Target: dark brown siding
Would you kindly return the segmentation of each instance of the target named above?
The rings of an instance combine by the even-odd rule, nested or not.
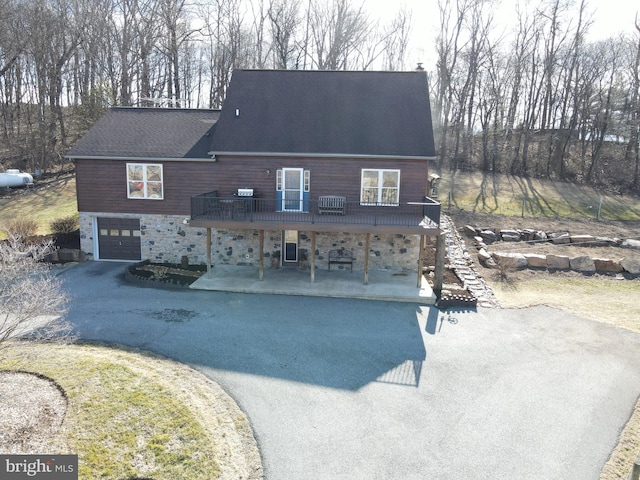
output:
[[[78,159],[76,164],[78,210],[87,212],[140,213],[178,215],[190,215],[190,196],[215,190],[213,183],[213,163],[205,162],[159,162],[129,162],[122,160],[84,160]],[[126,163],[163,163],[164,200],[127,199]]]
[[[181,215],[190,215],[190,197],[215,190],[219,196],[231,196],[239,187],[253,187],[257,198],[275,198],[276,169],[285,167],[310,169],[310,196],[313,200],[322,195],[344,195],[348,201],[359,201],[360,195],[361,169],[397,169],[401,170],[400,203],[421,201],[427,193],[427,180],[428,164],[427,160],[402,160],[318,158],[238,157],[221,156],[214,162],[164,161],[139,163],[163,163],[164,200],[127,199],[126,168],[127,160],[76,160],[78,210],[88,212],[139,213]]]
[[[428,162],[424,160],[398,160],[329,158],[325,159],[312,158],[234,157],[223,156],[214,164],[215,188],[221,195],[231,195],[238,187],[250,187],[255,189],[255,195],[260,198],[275,198],[276,170],[280,168],[302,168],[310,170],[310,196],[312,200],[322,195],[336,195],[345,196],[348,201],[359,201],[360,197],[361,169],[365,168],[370,169],[399,169],[401,182],[400,189],[400,202],[421,201],[427,193],[427,184]]]

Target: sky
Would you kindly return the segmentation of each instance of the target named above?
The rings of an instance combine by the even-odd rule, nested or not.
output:
[[[409,64],[423,62],[427,70],[432,70],[435,62],[435,52],[433,46],[438,29],[438,0],[363,0],[364,7],[372,12],[372,17],[380,18],[383,22],[392,18],[402,4],[412,11],[413,24],[411,45],[410,52],[407,59]],[[637,12],[640,23],[640,0],[587,0],[587,11],[593,13],[592,24],[589,30],[588,39],[592,41],[599,40],[622,33],[629,33],[634,31],[634,19]],[[516,0],[500,0],[501,7],[497,9],[496,18],[507,29],[515,17]],[[539,1],[522,0],[530,7]],[[574,4],[579,4],[580,0],[574,0]]]

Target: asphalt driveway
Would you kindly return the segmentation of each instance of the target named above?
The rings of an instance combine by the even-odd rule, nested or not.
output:
[[[640,335],[543,307],[521,310],[487,310],[445,313],[417,304],[362,300],[221,293],[205,291],[167,291],[131,286],[122,280],[123,263],[86,262],[59,275],[73,297],[68,315],[82,338],[120,343],[159,353],[194,366],[224,387],[235,399],[251,420],[262,455],[267,480],[320,479],[494,479],[596,480],[640,394]]]

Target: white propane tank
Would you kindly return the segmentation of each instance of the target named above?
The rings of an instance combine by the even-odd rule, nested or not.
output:
[[[21,172],[17,169],[7,169],[4,173],[0,173],[0,187],[21,187],[33,184],[33,178],[31,174],[27,173]]]

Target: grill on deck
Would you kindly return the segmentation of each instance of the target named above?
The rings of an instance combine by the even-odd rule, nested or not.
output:
[[[254,189],[252,188],[238,188],[237,192],[237,196],[240,197],[253,197],[254,195]]]

